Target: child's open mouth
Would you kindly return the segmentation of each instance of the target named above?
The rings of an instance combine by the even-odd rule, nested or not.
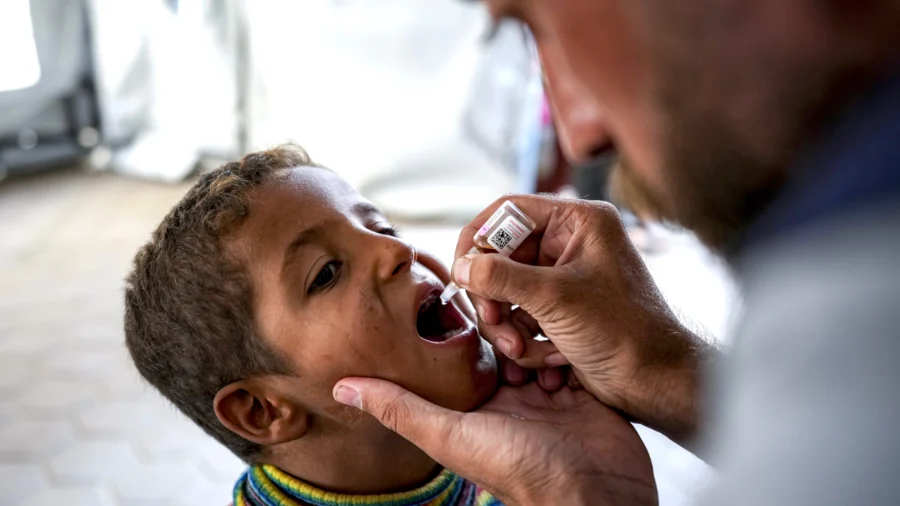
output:
[[[423,339],[430,342],[441,343],[459,335],[468,330],[469,324],[453,303],[444,305],[439,301],[440,290],[435,290],[428,294],[422,302],[418,310],[416,324],[418,334]]]

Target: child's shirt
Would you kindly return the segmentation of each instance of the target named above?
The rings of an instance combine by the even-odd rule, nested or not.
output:
[[[406,506],[502,506],[502,503],[485,490],[473,483],[448,470],[444,470],[430,482],[414,490],[389,494],[363,495],[338,494],[320,489],[306,483],[270,465],[257,465],[248,469],[235,485],[233,497],[235,506],[284,506],[303,505],[326,506],[375,506],[379,505]]]

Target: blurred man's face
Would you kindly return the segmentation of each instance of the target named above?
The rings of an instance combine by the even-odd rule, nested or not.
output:
[[[662,213],[695,230],[701,238],[714,247],[724,246],[754,217],[782,183],[792,155],[821,121],[834,97],[848,89],[840,79],[851,74],[836,71],[842,57],[828,45],[831,34],[818,27],[829,25],[821,2],[766,0],[487,0],[494,17],[516,17],[530,26],[538,46],[563,149],[573,162],[581,162],[602,151],[617,148],[629,162],[627,177],[638,182]]]

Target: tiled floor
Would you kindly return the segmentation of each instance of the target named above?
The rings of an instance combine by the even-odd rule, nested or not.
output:
[[[134,252],[171,204],[184,192],[185,186],[168,187],[125,180],[111,176],[69,172],[0,184],[0,366],[0,505],[43,505],[64,504],[148,505],[152,504],[227,505],[231,486],[242,467],[240,462],[184,418],[139,379],[127,357],[122,336],[122,282]]]
[[[165,212],[187,186],[165,186],[123,179],[107,174],[87,174],[71,171],[0,184],[0,506],[25,505],[227,505],[232,483],[242,470],[240,462],[199,430],[141,382],[125,354],[122,331],[122,282],[133,254]],[[672,236],[668,251],[647,260],[672,303],[715,333],[723,333],[734,295],[721,269],[687,237]],[[664,506],[686,504],[691,491],[709,475],[704,465],[660,436],[649,432],[644,434],[653,455]],[[404,227],[404,232],[414,242],[448,259],[455,242],[456,228]]]

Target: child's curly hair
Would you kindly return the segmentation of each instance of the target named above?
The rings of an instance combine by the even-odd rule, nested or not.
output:
[[[163,220],[148,243],[137,253],[125,290],[125,339],[130,354],[141,375],[197,424],[244,460],[252,463],[260,454],[262,447],[235,434],[220,423],[214,412],[213,400],[218,391],[229,383],[257,375],[289,373],[287,362],[259,337],[253,315],[253,291],[244,266],[226,251],[222,241],[248,215],[247,193],[286,169],[315,165],[302,148],[289,144],[248,155],[202,176]]]

